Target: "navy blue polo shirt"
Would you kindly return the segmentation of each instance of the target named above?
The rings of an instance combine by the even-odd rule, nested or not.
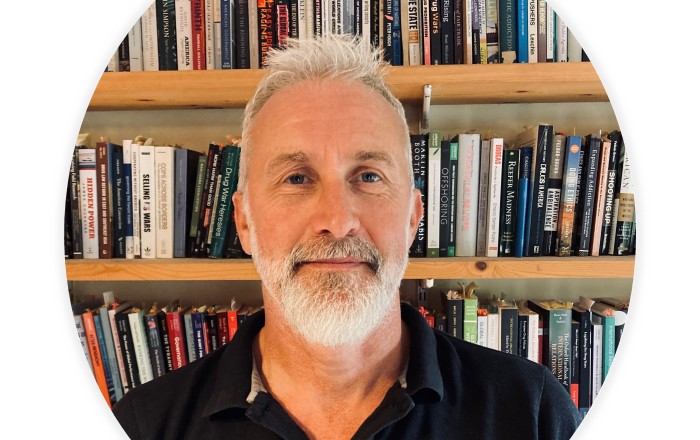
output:
[[[354,439],[569,439],[580,422],[580,417],[568,394],[545,367],[522,358],[466,342],[429,327],[418,311],[408,304],[401,304],[401,314],[410,331],[410,353],[404,389],[399,381],[388,390],[382,402],[354,434]],[[130,439],[307,439],[306,435],[272,396],[264,391],[251,394],[251,381],[253,369],[252,345],[255,337],[264,324],[264,310],[244,321],[229,344],[192,363],[129,391],[112,409]],[[255,396],[251,403],[247,402],[248,395]]]

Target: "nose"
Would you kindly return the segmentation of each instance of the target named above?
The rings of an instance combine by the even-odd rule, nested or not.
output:
[[[340,181],[334,182],[326,182],[318,193],[316,200],[315,212],[311,220],[314,233],[318,235],[327,235],[337,238],[342,238],[357,235],[360,228],[359,205],[353,192],[348,183]]]

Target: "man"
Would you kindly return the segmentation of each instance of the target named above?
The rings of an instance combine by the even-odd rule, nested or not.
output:
[[[243,248],[251,253],[262,280],[264,311],[246,320],[228,345],[196,362],[130,391],[114,408],[115,415],[131,438],[289,438],[341,439],[392,438],[569,438],[579,424],[578,414],[565,390],[544,367],[520,358],[461,341],[430,329],[418,311],[400,303],[398,288],[407,263],[407,254],[423,210],[419,191],[413,188],[408,129],[401,104],[391,95],[381,78],[379,56],[361,41],[334,37],[298,43],[269,57],[269,72],[245,109],[239,190],[234,196],[236,223]]]

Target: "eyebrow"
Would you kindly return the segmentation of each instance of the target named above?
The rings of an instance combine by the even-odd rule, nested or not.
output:
[[[266,171],[269,173],[273,171],[277,168],[291,163],[302,164],[310,163],[310,158],[306,153],[299,151],[294,151],[296,152],[284,153],[279,155],[267,163]],[[390,155],[384,152],[369,150],[361,150],[355,154],[353,158],[356,162],[373,161],[383,162],[392,167],[396,166]]]
[[[355,154],[354,159],[359,162],[368,161],[377,161],[384,162],[390,166],[394,168],[395,164],[390,155],[384,152],[378,151],[363,150]]]

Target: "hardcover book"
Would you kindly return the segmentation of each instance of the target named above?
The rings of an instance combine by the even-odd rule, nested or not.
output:
[[[542,358],[543,364],[550,369],[558,381],[569,391],[570,387],[571,349],[571,335],[572,303],[552,300],[528,300],[528,307],[539,315],[543,325],[542,343],[543,347]]]
[[[520,150],[516,149],[504,149],[502,181],[501,186],[501,205],[499,222],[498,257],[509,257],[514,256],[517,210],[517,204],[519,176]]]
[[[494,138],[490,140],[491,147],[490,152],[490,160],[487,215],[486,236],[486,257],[498,257],[500,211],[502,174],[503,170],[503,157],[504,145],[503,138]]]
[[[480,134],[458,134],[459,149],[458,154],[458,167],[457,176],[458,180],[456,205],[457,209],[456,218],[456,243],[455,252],[456,256],[476,256],[477,226],[479,182],[479,173],[481,146]]]
[[[564,161],[566,149],[566,136],[562,133],[558,133],[554,135],[552,152],[549,165],[549,178],[546,196],[545,215],[542,250],[542,255],[549,256],[553,256],[557,253],[558,235],[558,228],[560,209],[561,194],[563,181]]]
[[[513,255],[516,257],[523,257],[525,253],[525,239],[527,234],[526,227],[527,207],[529,203],[530,181],[533,147],[520,147],[520,152],[519,175],[515,227]]]
[[[601,239],[605,210],[605,204],[608,168],[611,143],[606,140],[602,140],[600,158],[597,181],[593,220],[592,225],[590,253],[591,256],[600,256]]]
[[[155,0],[156,10],[156,16],[158,43],[157,45],[158,51],[159,70],[163,71],[168,70],[178,70],[178,49],[176,17],[175,0]]]
[[[155,147],[151,145],[142,145],[139,147],[140,191],[140,219],[141,257],[145,259],[152,259],[156,258],[156,247],[157,243],[156,230],[157,201],[155,163]]]
[[[581,190],[579,199],[577,217],[575,221],[577,225],[576,254],[579,256],[589,256],[592,242],[592,231],[594,208],[601,148],[602,144],[600,136],[593,134],[587,136],[586,135],[584,165],[583,163],[580,186]]]
[[[610,142],[610,151],[607,169],[607,173],[605,189],[605,202],[603,219],[601,231],[600,247],[599,252],[602,255],[607,254],[612,236],[613,212],[614,208],[615,190],[617,186],[618,176],[618,165],[622,144],[622,136],[620,131],[617,130],[610,133],[607,138]]]
[[[439,257],[440,239],[440,183],[441,161],[441,143],[440,134],[436,132],[429,132],[429,140],[428,177],[427,212],[427,257],[432,258]]]
[[[564,162],[564,170],[562,186],[562,192],[558,227],[559,229],[558,234],[559,236],[557,254],[559,256],[570,256],[573,251],[573,239],[575,227],[576,199],[580,166],[581,147],[582,137],[573,135],[567,137],[567,147]]]
[[[82,223],[82,232],[83,254],[83,259],[98,259],[100,255],[99,248],[99,219],[97,189],[96,158],[96,152],[94,148],[87,148],[78,150],[78,167],[80,191],[80,200]]]
[[[410,136],[412,148],[412,162],[414,183],[414,187],[421,192],[421,200],[423,207],[423,214],[419,222],[417,233],[409,250],[409,257],[426,257],[426,223],[427,207],[426,203],[427,191],[428,177],[427,173],[428,169],[428,134],[414,134]]]
[[[175,20],[176,30],[175,32],[177,48],[177,70],[193,70],[192,25],[192,15],[191,0],[175,0]]]

